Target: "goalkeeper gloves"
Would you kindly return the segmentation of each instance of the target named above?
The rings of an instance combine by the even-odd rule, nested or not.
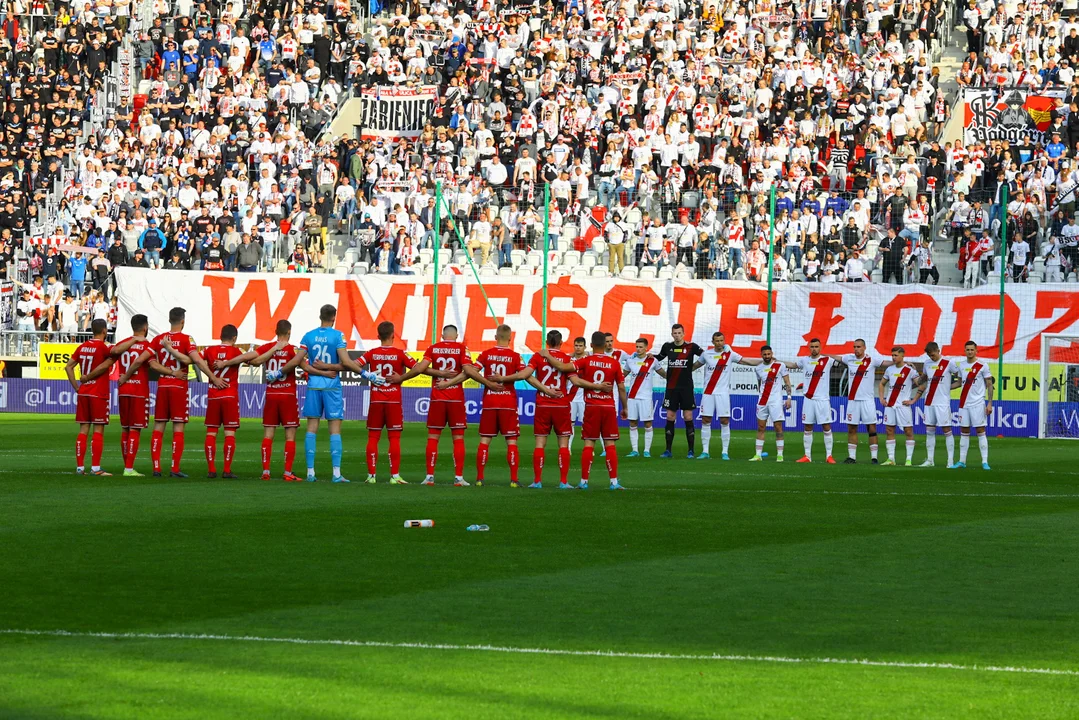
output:
[[[283,373],[279,370],[273,370],[265,372],[265,379],[267,383],[273,383],[278,381],[282,379]]]
[[[386,381],[380,376],[368,370],[361,371],[361,377],[369,382],[373,385],[382,386],[386,384]]]

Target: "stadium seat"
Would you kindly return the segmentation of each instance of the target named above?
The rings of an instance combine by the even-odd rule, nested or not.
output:
[[[607,247],[606,241],[600,239],[592,240],[591,246],[591,250],[598,256],[603,255]]]
[[[439,249],[439,265],[444,266],[449,265],[453,260],[453,254],[451,250],[447,249]]]
[[[639,271],[639,279],[644,280],[652,280],[656,278],[656,270],[655,266],[650,265],[641,267]]]
[[[877,268],[871,271],[870,276],[870,282],[877,284],[880,284],[883,280],[883,273],[881,269]]]
[[[427,265],[423,267],[423,274],[425,278],[434,279],[434,267],[432,263],[431,265]]]
[[[580,266],[572,268],[571,275],[575,277],[587,277],[589,273],[588,269]]]
[[[350,266],[342,262],[336,265],[334,273],[336,275],[347,275],[351,269]]]
[[[434,251],[431,249],[422,249],[418,251],[419,259],[419,263],[425,265],[433,263]]]
[[[625,279],[636,279],[638,276],[638,271],[637,267],[633,266],[626,266],[621,270],[620,276]]]
[[[592,268],[590,273],[591,277],[596,278],[604,278],[609,277],[609,274],[607,268],[598,266]]]
[[[642,214],[639,208],[635,207],[631,207],[623,213],[623,220],[632,226],[641,224],[642,219]]]
[[[490,277],[497,276],[497,271],[491,265],[485,265],[478,268],[478,274],[483,277]]]
[[[591,268],[598,265],[598,257],[593,251],[586,251],[581,258],[581,265],[586,268]]]
[[[693,280],[693,272],[688,269],[679,269],[675,276],[676,279],[682,281],[689,280]]]
[[[664,266],[658,270],[657,275],[657,279],[663,280],[672,279],[674,276],[674,270],[669,266]]]
[[[513,276],[515,270],[511,267],[499,267],[498,270],[498,276]]]
[[[361,255],[360,251],[355,248],[351,248],[345,251],[343,262],[350,267],[353,266],[360,261]]]
[[[793,280],[797,282],[801,282],[805,280],[805,275],[801,268],[796,268],[792,274]]]
[[[361,275],[368,274],[369,270],[369,264],[366,262],[358,262],[353,265],[352,270],[352,275]]]
[[[1028,283],[1035,284],[1039,284],[1043,283],[1043,275],[1032,271],[1028,278]]]
[[[527,265],[533,268],[541,267],[543,260],[543,251],[529,251],[526,258]],[[549,265],[556,264],[549,261]]]
[[[1079,274],[1073,273],[1069,276],[1068,282],[1075,283],[1079,283]]]
[[[466,250],[456,250],[453,254],[451,262],[458,264],[467,264],[466,254]]]
[[[516,275],[522,277],[530,277],[534,274],[535,270],[533,267],[527,264],[523,264],[516,268]]]
[[[581,264],[581,254],[573,249],[565,253],[562,258],[561,265],[562,265],[568,268],[572,268]]]
[[[739,268],[735,270],[732,276],[733,281],[734,280],[743,282],[747,280],[747,276],[743,268]]]
[[[991,270],[987,275],[987,285],[994,287],[999,286],[1000,280],[1000,273],[995,270]]]
[[[550,267],[553,267],[562,265],[563,252],[559,250],[550,250],[548,253],[548,263]],[[541,265],[542,263],[542,257],[541,259]]]
[[[526,261],[526,253],[522,250],[518,250],[514,249],[516,250],[511,251],[511,262],[514,267],[518,267],[524,265]]]
[[[1031,276],[1037,275],[1039,277],[1043,277],[1045,266],[1045,261],[1044,257],[1034,257],[1030,272]]]

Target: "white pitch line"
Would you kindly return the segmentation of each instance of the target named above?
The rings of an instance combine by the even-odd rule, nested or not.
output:
[[[891,661],[863,659],[815,657],[806,658],[731,654],[682,654],[516,647],[487,645],[314,639],[208,634],[162,633],[49,631],[15,629],[0,629],[0,635],[131,640],[165,640],[255,643],[276,643],[298,645],[430,650],[513,654],[663,660],[740,662],[758,663],[863,666],[908,669],[925,669],[1079,677],[1079,670],[1014,666],[957,664],[953,663]]]
[[[772,494],[805,495],[862,496],[905,497],[947,497],[970,498],[1010,498],[1033,499],[1079,499],[1079,494],[996,493],[943,493],[921,492],[879,491],[781,489],[705,487],[699,488],[669,487],[646,487],[644,488],[630,488],[639,492],[646,491],[669,492],[700,492],[722,494]]]

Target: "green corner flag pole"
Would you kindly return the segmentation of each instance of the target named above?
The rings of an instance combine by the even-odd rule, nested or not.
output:
[[[484,286],[480,278],[471,253],[467,251],[465,240],[458,225],[455,222],[453,225],[455,233],[462,247],[466,249],[465,256],[472,270],[475,279],[481,291],[491,317],[497,326],[499,323],[499,319],[493,308]],[[445,203],[445,199],[442,197],[443,206],[448,211],[448,207]],[[436,208],[438,206],[436,201]]]
[[[1008,232],[1007,227],[1008,186],[1006,181],[1003,188],[1001,212],[1002,216],[1000,256],[1000,303],[998,327],[998,373],[996,381],[997,389],[997,400],[1002,402],[1003,388],[1004,362],[1005,299],[1006,255],[1007,238]]]
[[[769,209],[770,217],[769,240],[768,267],[767,305],[766,326],[766,340],[767,344],[771,344],[772,325],[772,295],[773,285],[774,263],[775,219],[776,185],[772,184],[770,191]]]
[[[433,222],[434,238],[433,242],[434,254],[434,279],[432,316],[431,344],[438,342],[438,308],[439,278],[440,264],[439,260],[440,250],[440,215],[442,204],[442,182],[437,180],[435,191],[436,202]]]
[[[541,342],[546,343],[548,304],[548,274],[549,252],[549,206],[550,200],[549,183],[545,183],[544,190],[544,212],[543,235],[543,285],[542,290],[543,298]]]

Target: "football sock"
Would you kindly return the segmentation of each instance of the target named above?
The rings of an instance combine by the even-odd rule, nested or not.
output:
[[[878,458],[878,445],[876,440],[874,439],[869,447],[872,460]]]
[[[954,448],[954,433],[949,433],[945,435],[945,443],[948,460],[949,465],[953,464],[955,446]]]
[[[128,455],[129,441],[129,430],[125,429],[122,429],[121,444],[122,458],[125,464],[125,469]]]
[[[142,433],[138,430],[130,430],[128,440],[128,451],[125,460],[125,469],[133,469],[134,463],[138,453]]]
[[[518,446],[516,444],[507,446],[507,461],[509,466],[511,482],[517,482],[519,474],[519,453]]]
[[[463,436],[453,436],[453,456],[455,476],[459,477],[463,476],[465,457],[465,442]]]
[[[702,424],[701,433],[701,440],[702,444],[701,451],[703,455],[709,453],[711,433],[712,429],[710,424],[706,422]]]
[[[568,475],[571,459],[571,450],[566,446],[565,448],[559,448],[558,461],[560,478],[560,482],[564,484],[568,482]]]
[[[980,434],[978,437],[978,445],[983,464],[988,462],[988,437],[984,434]]]
[[[369,430],[366,451],[367,467],[368,475],[375,475],[377,471],[378,451],[378,446],[381,435],[381,430]]]
[[[535,448],[533,452],[533,481],[537,483],[542,482],[542,478],[545,459],[545,448]]]
[[[594,447],[585,446],[582,451],[581,468],[581,477],[583,481],[588,482],[589,477],[594,454]]]
[[[653,440],[654,430],[652,427],[646,427],[644,434],[644,452],[650,452],[651,445]]]
[[[341,477],[341,467],[343,452],[342,440],[340,434],[330,434],[329,440],[332,469],[332,477]]]
[[[161,472],[161,460],[163,440],[163,432],[155,430],[152,434],[151,443],[151,453],[153,472]]]
[[[87,435],[84,433],[79,433],[76,442],[76,452],[77,468],[84,468],[85,457],[87,448]]]
[[[309,477],[315,476],[315,462],[317,438],[316,433],[309,432],[305,434],[305,455],[307,468]]]
[[[226,436],[224,440],[224,473],[231,473],[233,459],[235,454],[236,442],[235,436]]]
[[[261,451],[262,469],[264,473],[268,473],[270,471],[271,461],[273,450],[273,438],[264,438],[261,447]]]
[[[848,443],[848,456],[853,459],[856,458],[857,449],[857,445],[855,442],[854,444]]]
[[[571,434],[569,440],[569,448],[572,449],[572,444],[575,437],[575,428],[571,426]]]
[[[629,430],[631,449],[634,452],[638,452],[639,444],[639,428],[631,426]]]
[[[481,443],[477,450],[476,460],[477,480],[479,481],[483,481],[485,477],[485,467],[487,462],[490,446],[487,444]]]
[[[729,424],[721,425],[722,454],[728,454],[731,434],[731,432]]]
[[[216,472],[216,450],[217,436],[208,432],[205,437],[204,444],[204,452],[207,464],[208,472],[212,473]]]
[[[811,458],[814,439],[814,434],[812,430],[809,430],[803,433],[803,439],[804,453],[807,458]]]
[[[185,437],[184,433],[178,433],[174,431],[173,435],[172,452],[172,472],[179,472],[185,444]]]
[[[688,452],[690,453],[694,452],[695,446],[695,439],[696,429],[694,424],[691,422],[686,424],[685,430],[686,440],[687,438]]]
[[[665,433],[666,451],[671,452],[673,447],[673,443],[675,431],[675,421],[669,419],[665,427]]]
[[[606,463],[609,476],[612,482],[616,481],[618,477],[618,458],[615,444],[611,444],[607,446]]]
[[[969,434],[961,434],[960,438],[959,457],[959,463],[966,463],[967,454],[969,449],[969,442],[970,438]]]
[[[935,456],[936,438],[936,428],[931,426],[926,426],[926,443],[927,459],[932,462]]]
[[[290,474],[293,470],[293,466],[296,450],[296,445],[295,441],[285,441],[284,460],[284,471]]]
[[[776,441],[777,455],[783,455],[784,451],[784,439],[777,439]]]
[[[833,451],[833,436],[831,431],[829,430],[823,432],[825,449],[826,453],[826,457],[832,457]]]
[[[915,440],[911,439],[905,440],[906,458],[907,462],[912,460],[916,444]]]
[[[400,431],[389,431],[389,451],[391,475],[398,475],[400,470],[401,451],[400,442]]]
[[[91,438],[91,457],[92,469],[96,471],[100,469],[101,458],[103,453],[104,438],[103,433],[94,432]]]
[[[755,442],[755,455],[760,456],[763,450],[764,444],[764,439],[756,439]]]
[[[428,437],[425,454],[426,462],[426,474],[433,476],[437,462],[439,439]]]
[[[889,460],[894,461],[895,458],[896,440],[892,439],[886,439],[886,447],[888,458]]]

